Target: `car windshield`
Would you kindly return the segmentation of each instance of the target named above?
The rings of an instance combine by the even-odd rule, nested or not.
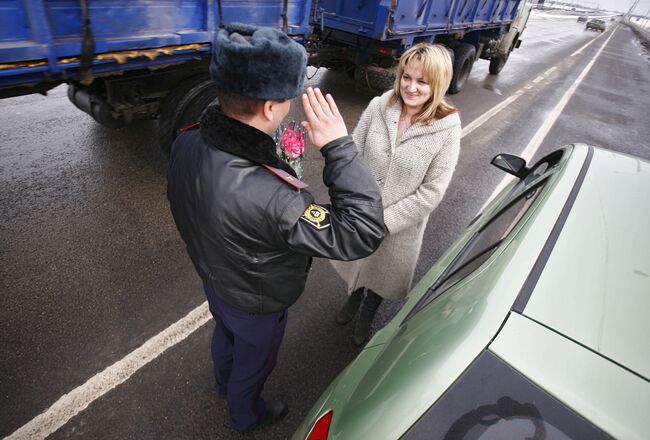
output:
[[[538,197],[546,183],[552,169],[558,163],[563,153],[559,152],[543,159],[532,168],[524,179],[517,184],[506,198],[497,213],[484,225],[478,230],[461,251],[406,317],[406,321],[412,316],[461,280],[473,272],[489,259],[513,230]]]

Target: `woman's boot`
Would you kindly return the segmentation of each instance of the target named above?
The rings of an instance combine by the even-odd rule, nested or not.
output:
[[[369,337],[370,329],[372,323],[376,312],[383,299],[383,298],[368,288],[366,296],[361,307],[354,331],[353,337],[354,343],[358,346],[364,344]]]
[[[358,310],[362,300],[363,300],[365,287],[360,287],[353,292],[348,298],[342,309],[338,312],[336,319],[337,324],[344,325],[351,321],[354,317]]]

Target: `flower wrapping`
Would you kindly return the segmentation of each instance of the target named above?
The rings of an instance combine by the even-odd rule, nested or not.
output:
[[[278,156],[290,166],[294,169],[298,178],[301,178],[304,168],[305,131],[296,121],[292,121],[287,124],[281,124],[274,136]]]

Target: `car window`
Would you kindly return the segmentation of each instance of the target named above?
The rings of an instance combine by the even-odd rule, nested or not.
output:
[[[480,266],[483,262],[487,260],[509,234],[529,208],[541,191],[542,185],[538,185],[526,192],[478,232],[476,237],[463,253],[462,257],[456,261],[449,271],[448,275],[444,278],[437,289],[444,291],[450,287]]]
[[[556,152],[541,160],[531,168],[527,176],[514,187],[510,199],[505,201],[497,214],[492,217],[472,238],[449,266],[445,270],[404,320],[407,320],[451,287],[480,267],[499,247],[503,241],[517,225],[542,191],[548,178],[562,156],[562,152]]]
[[[406,440],[434,439],[455,440],[548,439],[566,440],[573,439],[610,440],[610,436],[537,386],[517,371],[486,349],[450,388],[419,419],[401,439]]]
[[[446,269],[444,273],[432,287],[422,301],[411,313],[415,313],[432,301],[449,288],[481,266],[498,248],[501,243],[518,223],[541,191],[543,183],[528,190],[505,208],[476,234],[452,264]]]

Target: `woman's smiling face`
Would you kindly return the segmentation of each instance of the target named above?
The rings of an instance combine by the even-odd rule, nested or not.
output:
[[[417,61],[413,60],[406,65],[403,73],[400,79],[400,93],[403,103],[410,108],[419,111],[431,96],[431,87],[425,79],[423,75],[421,63]]]

